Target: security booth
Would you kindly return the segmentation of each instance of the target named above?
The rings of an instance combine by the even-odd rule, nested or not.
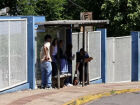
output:
[[[49,21],[45,21],[45,16],[1,16],[0,19],[0,79],[0,94],[10,92],[27,89],[35,89],[39,83],[41,85],[41,81],[40,61],[38,56],[42,45],[44,36],[47,33],[51,34],[53,38],[57,38],[64,41],[64,51],[66,50],[68,43],[73,45],[72,51],[72,55],[76,55],[76,52],[80,50],[80,48],[84,48],[89,55],[93,57],[93,61],[88,64],[88,83],[112,83],[121,82],[140,81],[140,63],[139,58],[140,58],[139,54],[140,50],[140,32],[131,32],[131,36],[125,37],[107,38],[107,31],[105,28],[99,29],[92,31],[87,31],[85,26],[100,26],[105,27],[106,24],[110,24],[108,20],[69,20]],[[60,79],[64,77],[60,73],[59,69],[57,73],[56,80],[58,88],[60,88]],[[76,62],[76,58],[72,60],[72,78],[73,80],[75,70]],[[81,27],[84,29],[80,32]],[[82,85],[84,86],[84,81]]]
[[[89,55],[93,57],[93,61],[89,63],[88,76],[89,83],[100,83],[105,82],[106,61],[106,29],[98,29],[95,31],[87,32],[85,29],[86,26],[103,26],[110,23],[109,22],[108,20],[57,20],[59,21],[54,21],[38,22],[35,24],[39,26],[38,27],[37,30],[41,31],[42,30],[49,30],[50,27],[52,30],[56,30],[55,35],[58,39],[60,39],[64,40],[64,51],[66,48],[67,44],[69,44],[69,43],[73,45],[72,54],[73,55],[75,55],[77,51],[79,51],[80,48],[82,48],[89,53]],[[73,80],[75,69],[76,63],[76,59],[75,59],[73,60],[72,61],[72,78]],[[60,81],[61,77],[60,73],[60,69],[58,69],[57,74],[57,84],[59,89],[60,87]],[[79,31],[74,32],[72,32],[80,28],[83,27],[83,32],[77,32]],[[84,82],[82,82],[82,86],[84,86]],[[60,65],[59,63],[58,67]],[[84,74],[83,77],[84,79]],[[49,34],[51,34],[50,32]],[[59,54],[59,51],[58,52]],[[59,60],[59,57],[58,58]]]
[[[54,36],[59,38],[60,39],[64,40],[64,50],[66,49],[66,45],[70,43],[74,44],[73,45],[73,49],[72,53],[75,54],[79,49],[83,47],[87,52],[88,50],[89,55],[93,56],[94,60],[89,65],[89,81],[92,83],[100,83],[105,81],[106,57],[106,49],[105,51],[106,43],[106,29],[98,29],[95,31],[91,32],[87,32],[83,30],[85,32],[81,32],[73,31],[79,29],[82,25],[83,27],[87,26],[94,25],[94,26],[108,24],[109,20],[90,20],[92,21],[85,20],[87,21],[81,20],[73,20],[51,21],[46,21],[45,23],[45,17],[43,16],[1,16],[0,19],[0,49],[1,47],[0,54],[0,94],[10,92],[27,89],[35,89],[36,87],[37,81],[35,81],[42,78],[39,77],[40,73],[39,69],[38,53],[40,52],[40,48],[39,48],[43,42],[42,41],[39,45],[38,40],[42,40],[42,36],[46,34],[45,32],[47,31],[51,34],[53,33],[54,28],[57,32],[54,32]],[[73,67],[72,65],[73,74],[71,75],[74,75],[75,67],[75,58],[72,62]],[[58,86],[59,88],[60,86],[60,75],[57,80]],[[51,26],[52,30],[48,31],[48,30]]]

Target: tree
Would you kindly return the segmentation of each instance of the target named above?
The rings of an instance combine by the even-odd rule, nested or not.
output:
[[[37,7],[35,10],[38,15],[42,15],[46,16],[46,20],[53,20],[64,19],[62,17],[62,13],[64,9],[63,5],[65,4],[65,0],[38,0],[36,4],[36,8]]]
[[[17,0],[17,7],[18,15],[37,15],[35,11],[36,7],[36,0]]]
[[[102,17],[105,19],[109,19],[110,21],[109,27],[108,28],[109,36],[118,36],[129,35],[130,33],[130,31],[139,29],[140,27],[140,19],[139,21],[140,15],[140,1],[138,0],[119,0],[121,1],[117,0],[105,0],[104,4],[103,4],[101,9],[102,11]]]
[[[139,31],[140,29],[140,1],[138,0],[128,0],[127,6],[128,8],[128,13],[127,17],[129,22],[128,23],[131,30]]]
[[[42,15],[46,17],[46,20],[51,20],[70,19],[80,19],[80,12],[93,12],[93,19],[99,20],[100,19],[108,19],[110,20],[110,24],[108,26],[108,35],[110,36],[114,36],[129,35],[132,30],[138,31],[140,28],[140,0],[0,0],[0,8],[9,7],[10,7],[10,15]]]
[[[65,10],[64,9],[65,18],[76,19],[80,19],[80,12],[93,12],[93,19],[100,19],[101,17],[101,7],[104,1],[105,0],[67,0],[67,2],[64,6]]]

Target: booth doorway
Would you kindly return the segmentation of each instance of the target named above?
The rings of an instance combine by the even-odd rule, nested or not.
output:
[[[61,40],[63,41],[63,52],[65,53],[67,46],[67,45],[71,43],[71,31],[69,31],[69,29],[65,27],[58,27],[52,28],[54,27],[51,27],[47,28],[42,28],[45,30],[37,30],[37,39],[36,37],[37,43],[37,51],[36,49],[37,54],[37,58],[36,71],[36,84],[39,88],[41,85],[41,74],[40,59],[40,54],[41,48],[43,45],[44,41],[44,37],[47,33],[48,34],[52,36],[52,42],[55,37],[58,41]]]

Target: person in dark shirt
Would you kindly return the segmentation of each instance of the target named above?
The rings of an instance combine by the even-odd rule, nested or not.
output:
[[[85,77],[85,82],[87,82],[87,63],[91,61],[93,58],[91,57],[89,57],[88,53],[83,50],[85,49],[81,48],[79,52],[76,53],[76,71],[79,71],[79,82],[82,83],[83,79],[83,67],[84,65],[85,73],[84,71]]]
[[[68,73],[70,73],[72,75],[72,58],[73,60],[72,51],[72,44],[68,44],[67,47],[66,52],[66,56],[68,64]],[[67,78],[65,82],[66,84],[66,86],[72,86],[72,77],[73,76],[71,76]]]
[[[57,74],[57,49],[58,51],[57,46],[58,46],[57,43],[57,39],[54,39],[51,45],[51,51],[50,49],[51,54],[50,52],[52,60],[52,76],[56,76]]]

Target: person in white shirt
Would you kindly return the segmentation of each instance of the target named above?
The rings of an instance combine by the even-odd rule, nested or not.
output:
[[[52,88],[52,65],[51,64],[52,60],[50,54],[50,47],[51,39],[52,39],[50,35],[46,35],[44,38],[44,44],[42,48],[41,49],[40,55],[41,65],[42,80],[42,88]]]

